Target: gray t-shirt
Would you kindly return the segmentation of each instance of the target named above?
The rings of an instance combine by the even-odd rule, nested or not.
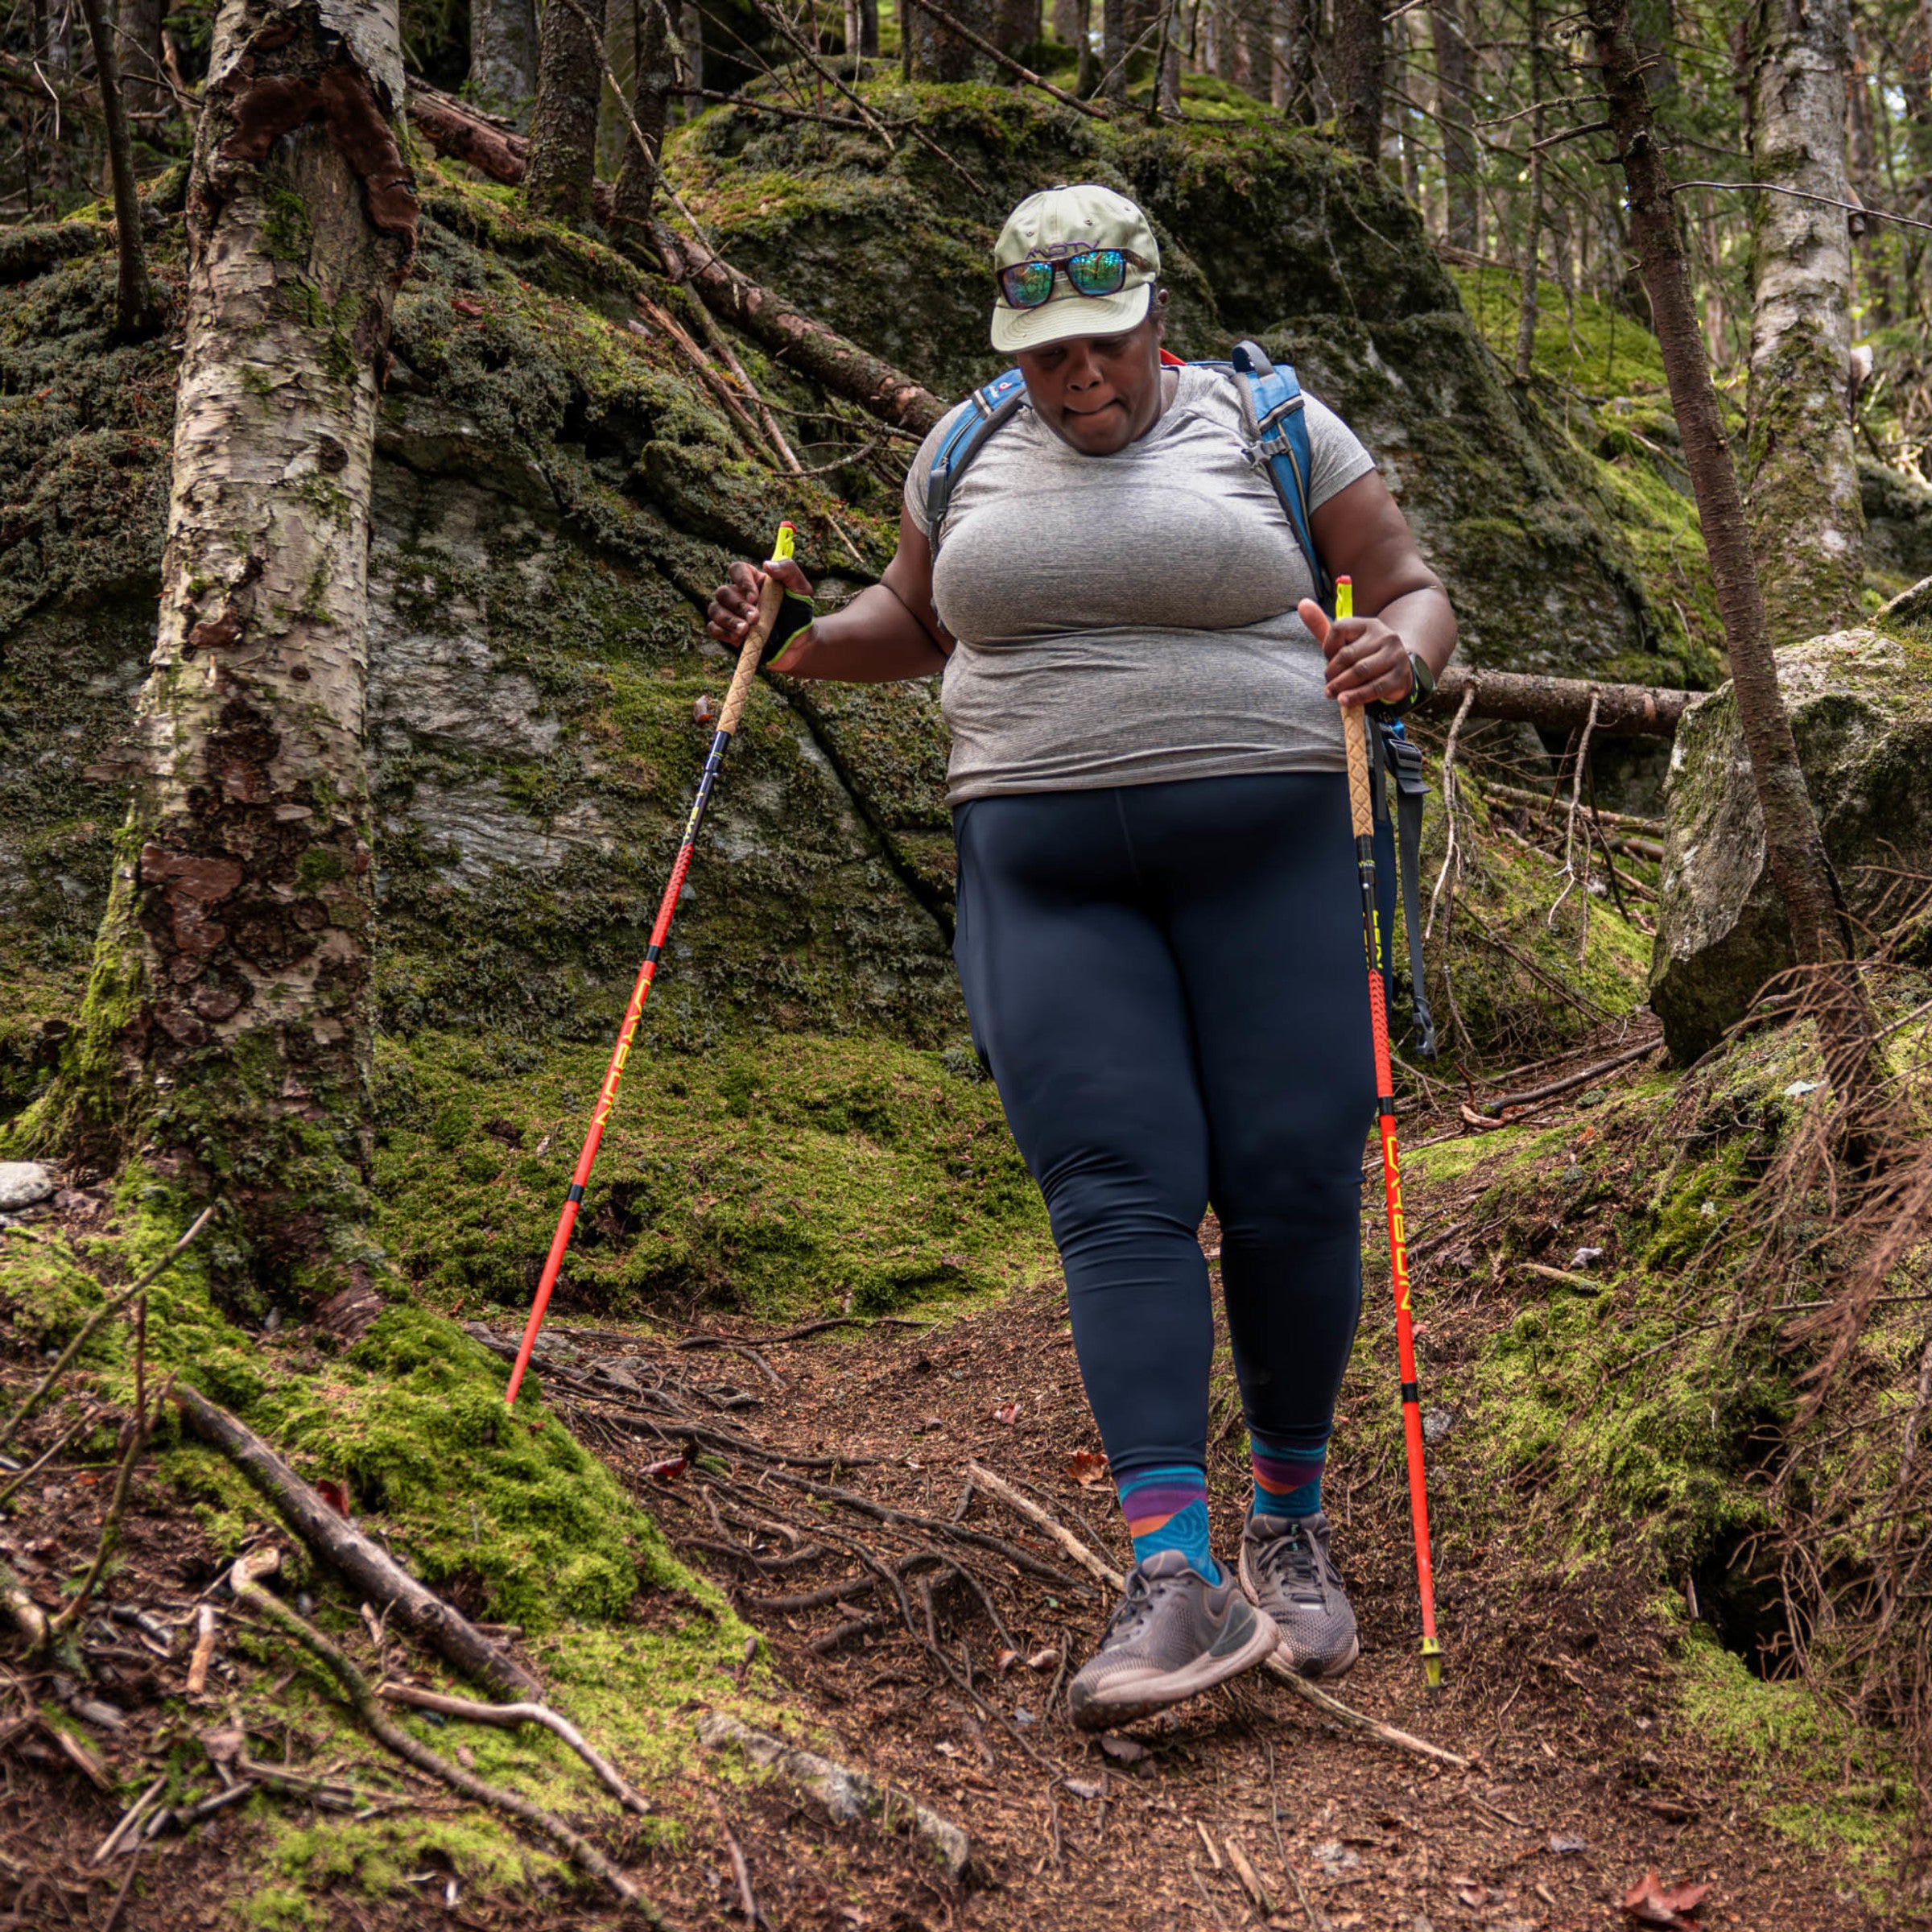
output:
[[[947,795],[952,804],[997,794],[1104,786],[1206,776],[1345,768],[1339,708],[1324,696],[1323,654],[1294,608],[1313,592],[1310,571],[1265,468],[1253,464],[1234,376],[1190,366],[1179,370],[1175,398],[1147,435],[1114,456],[1089,457],[1067,446],[1025,404],[987,440],[952,492],[934,571],[935,597],[942,621],[957,642],[942,679],[942,706],[952,736]],[[1305,405],[1312,455],[1311,510],[1374,467],[1373,460],[1338,417],[1311,396]],[[910,469],[904,496],[914,523],[930,535],[925,494],[932,456],[956,409],[929,434]]]

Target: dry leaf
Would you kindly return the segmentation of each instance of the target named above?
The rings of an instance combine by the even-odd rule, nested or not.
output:
[[[1130,1738],[1109,1732],[1100,1739],[1100,1748],[1106,1755],[1121,1762],[1132,1764],[1140,1761],[1149,1755],[1146,1747]]]
[[[1026,1658],[1026,1668],[1035,1672],[1042,1672],[1055,1666],[1060,1660],[1061,1653],[1051,1648],[1042,1648]]]
[[[1643,1876],[1620,1901],[1620,1909],[1641,1926],[1666,1930],[1690,1925],[1711,1889],[1708,1884],[1686,1885],[1666,1890],[1655,1868],[1647,1868]]]
[[[347,1520],[351,1517],[349,1494],[345,1483],[333,1479],[319,1479],[315,1485],[317,1493],[339,1515]]]
[[[643,1476],[665,1480],[672,1480],[682,1475],[688,1467],[689,1459],[685,1455],[679,1455],[652,1462],[646,1465],[642,1472]]]
[[[481,318],[485,312],[483,304],[468,296],[458,296],[452,299],[451,306],[456,313],[471,318]]]
[[[1017,1401],[1000,1405],[993,1410],[993,1419],[1003,1426],[1012,1426],[1017,1423],[1021,1412],[1021,1406]]]
[[[995,1660],[997,1670],[1003,1674],[1008,1671],[1021,1661],[1019,1652],[1012,1649],[1003,1649],[998,1652]]]
[[[1084,1488],[1096,1488],[1108,1479],[1108,1460],[1104,1453],[1083,1450],[1075,1453],[1065,1464],[1065,1473]]]

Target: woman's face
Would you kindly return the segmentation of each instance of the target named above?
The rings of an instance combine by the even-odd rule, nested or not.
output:
[[[1121,335],[1073,337],[1018,353],[1016,360],[1024,375],[1030,401],[1042,420],[1070,445],[1084,454],[1102,456],[1116,453],[1150,429],[1161,413],[1162,297],[1157,296],[1155,307],[1143,322]]]

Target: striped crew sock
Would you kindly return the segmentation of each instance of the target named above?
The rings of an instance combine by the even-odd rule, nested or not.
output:
[[[1269,1437],[1250,1426],[1251,1455],[1254,1487],[1250,1513],[1294,1517],[1311,1517],[1322,1509],[1321,1489],[1326,1448],[1311,1455],[1305,1447]]]
[[[1192,1567],[1212,1584],[1220,1582],[1220,1573],[1211,1555],[1204,1468],[1199,1465],[1177,1465],[1134,1472],[1120,1481],[1117,1492],[1131,1533],[1136,1564],[1162,1550],[1182,1552]]]

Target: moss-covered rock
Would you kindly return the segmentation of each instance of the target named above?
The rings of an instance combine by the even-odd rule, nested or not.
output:
[[[1788,924],[1766,863],[1763,828],[1732,691],[1728,685],[1688,710],[1677,734],[1667,793],[1668,824],[1649,996],[1673,1055],[1681,1061],[1696,1059],[1743,1015],[1765,981],[1794,963]],[[1826,844],[1854,919],[1869,919],[1897,895],[1900,881],[1932,868],[1932,796],[1923,779],[1932,758],[1932,646],[1860,629],[1811,640],[1777,653],[1779,683]]]

